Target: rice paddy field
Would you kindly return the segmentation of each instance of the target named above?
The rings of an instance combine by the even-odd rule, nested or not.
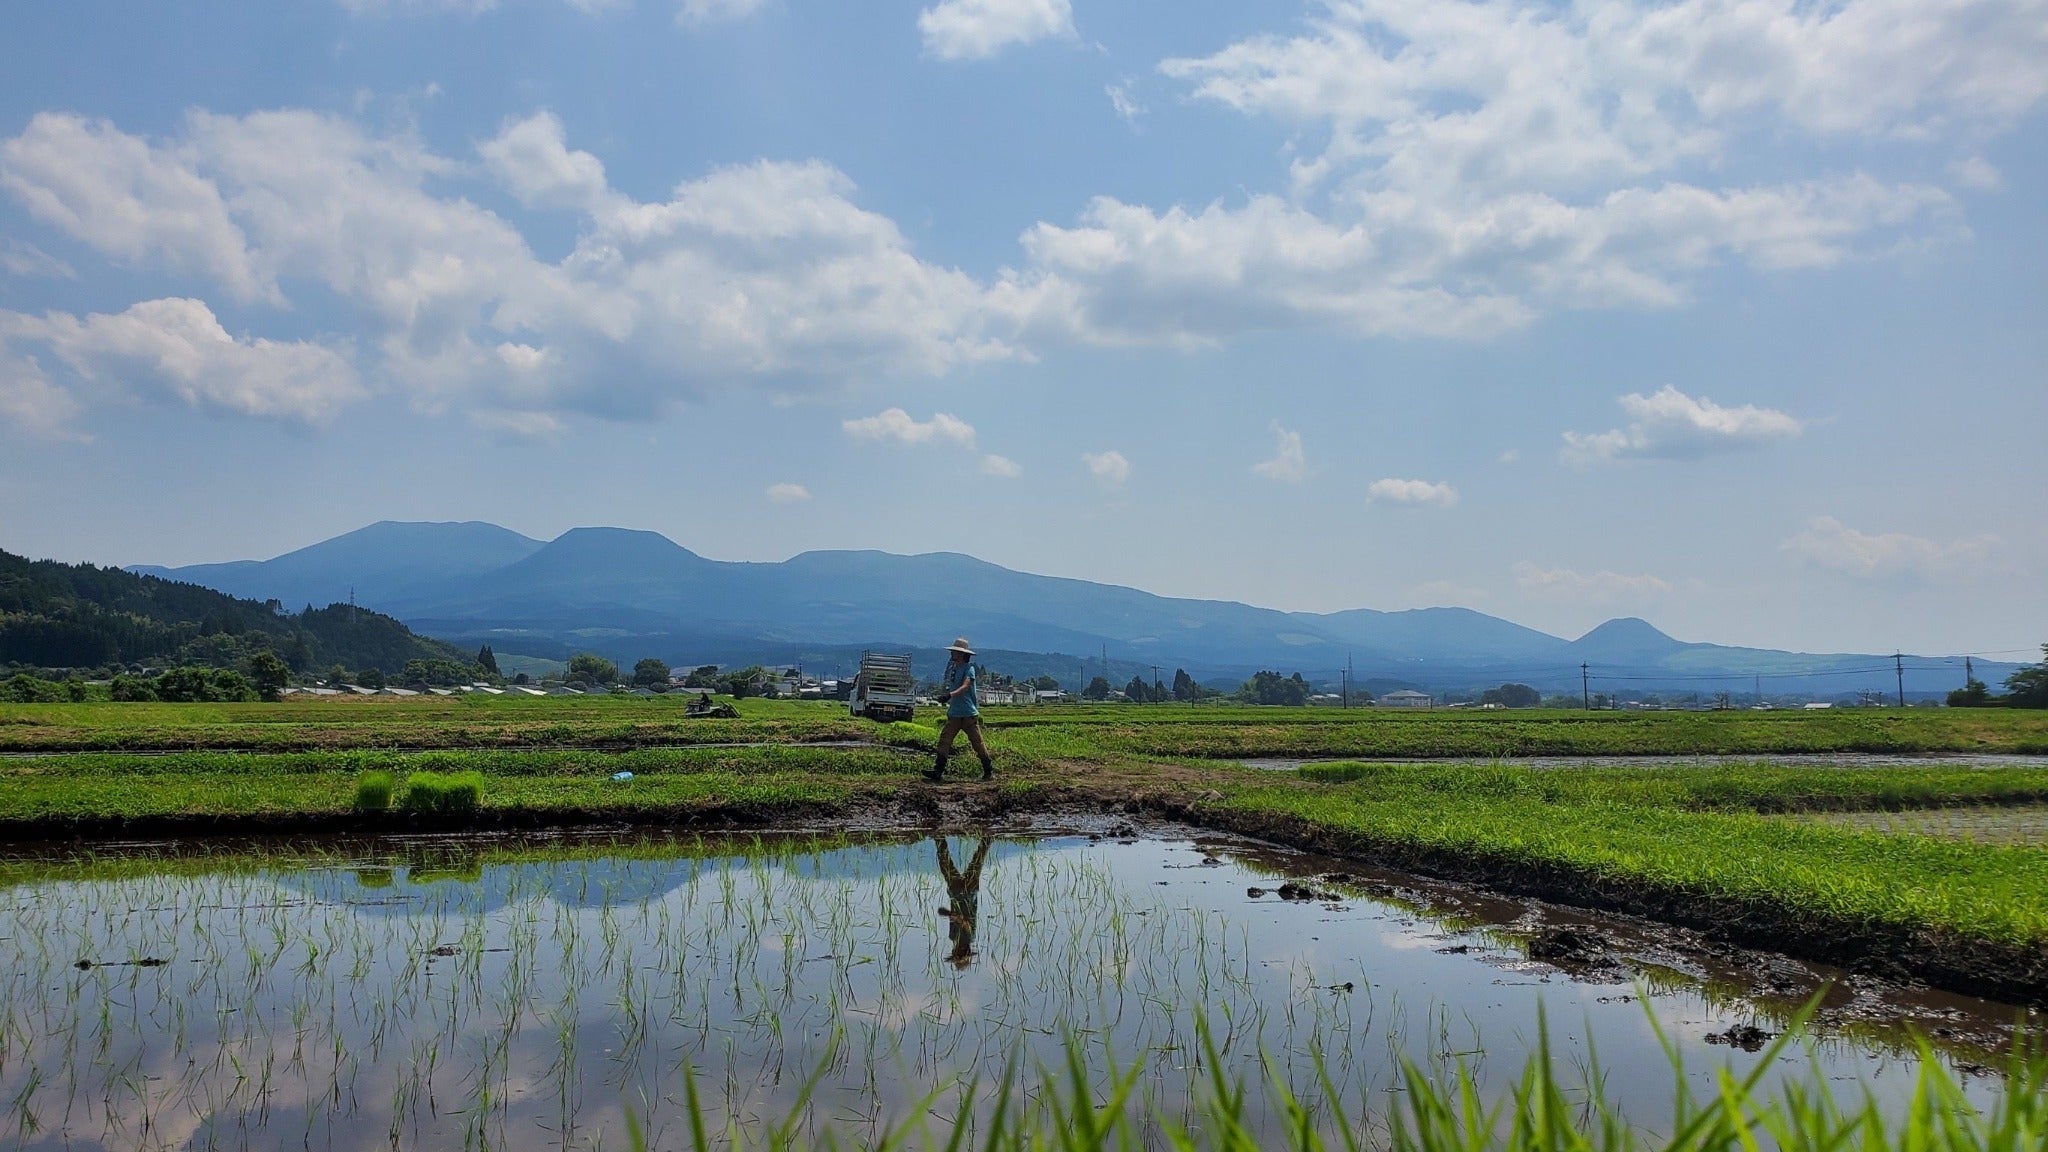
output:
[[[2048,1000],[2048,852],[2035,830],[2048,806],[2048,716],[1887,709],[1817,714],[1389,713],[1189,707],[990,710],[997,780],[926,784],[930,726],[857,724],[834,706],[741,700],[738,720],[687,720],[676,701],[631,699],[325,701],[268,705],[13,705],[0,714],[0,1148],[929,1147],[2041,1147],[2048,1125],[2036,1032]]]

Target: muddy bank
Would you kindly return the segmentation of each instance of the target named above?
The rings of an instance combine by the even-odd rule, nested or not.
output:
[[[1837,966],[1850,973],[1909,981],[2034,1008],[2048,1007],[2048,954],[2036,948],[1957,938],[1885,925],[1830,921],[1808,907],[1711,897],[1646,883],[1480,854],[1454,855],[1406,844],[1389,843],[1355,831],[1332,829],[1292,815],[1246,811],[1175,797],[1136,797],[1141,810],[1208,828],[1256,837],[1289,847],[1579,907],[1643,916],[1699,932],[1707,939]]]

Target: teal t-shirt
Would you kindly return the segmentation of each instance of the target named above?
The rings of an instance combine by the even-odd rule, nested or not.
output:
[[[942,683],[944,690],[949,693],[963,684],[967,684],[967,690],[947,700],[947,718],[968,718],[980,715],[973,685],[974,675],[972,662],[955,665],[949,662]]]

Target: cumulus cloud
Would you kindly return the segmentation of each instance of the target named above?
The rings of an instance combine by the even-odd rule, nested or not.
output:
[[[1105,91],[1116,114],[1127,122],[1133,124],[1146,113],[1147,109],[1138,102],[1132,91],[1132,84],[1128,81],[1121,81],[1106,86]]]
[[[1513,565],[1511,573],[1518,587],[1529,592],[1572,602],[1595,603],[1645,599],[1672,592],[1672,583],[1662,578],[1647,574],[1629,575],[1606,570],[1584,573],[1568,568],[1546,569],[1526,560]]]
[[[1678,307],[1703,271],[1727,263],[1774,271],[1829,268],[1967,236],[1959,205],[1944,188],[1854,171],[1727,185],[1712,176],[1750,155],[1782,152],[1784,136],[1884,135],[1914,146],[1946,125],[2001,132],[2048,91],[2048,73],[2026,64],[2048,49],[2038,0],[1937,0],[1926,7],[1871,3],[1818,7],[1789,0],[1687,0],[1650,9],[1609,2],[1559,7],[1516,0],[1327,0],[1299,36],[1253,35],[1207,56],[1164,60],[1159,70],[1202,100],[1298,128],[1304,146],[1287,194],[1255,193],[1240,201],[1158,207],[1099,197],[1072,223],[1041,222],[1023,235],[1031,270],[1045,276],[1038,320],[1099,343],[1205,343],[1248,331],[1317,327],[1355,333],[1486,338],[1560,309]]]
[[[538,439],[559,435],[565,427],[562,421],[551,413],[513,410],[480,410],[469,413],[470,422],[479,428],[517,438]]]
[[[936,413],[927,421],[919,422],[901,408],[892,407],[876,415],[842,421],[842,428],[845,433],[857,440],[912,446],[933,443],[950,444],[969,449],[975,447],[976,433],[971,425],[947,413]]]
[[[765,493],[768,500],[777,503],[791,503],[811,500],[811,494],[805,486],[796,483],[782,482],[768,486]]]
[[[1112,450],[1095,453],[1083,453],[1082,460],[1089,472],[1101,482],[1112,485],[1120,485],[1127,481],[1132,471],[1132,465],[1121,452]]]
[[[66,389],[51,380],[35,357],[14,351],[0,336],[0,419],[0,427],[36,436],[56,439],[75,438],[70,426],[80,407],[75,397]]]
[[[0,271],[11,277],[24,278],[43,278],[76,279],[78,274],[69,264],[48,254],[31,244],[9,239],[0,241]]]
[[[217,184],[196,170],[192,158],[176,150],[155,148],[142,139],[122,133],[109,122],[68,114],[38,113],[20,135],[0,143],[0,186],[20,201],[33,218],[83,240],[103,254],[134,265],[154,260],[175,271],[199,273],[212,278],[237,299],[278,298],[269,274],[258,268]]]
[[[1562,454],[1567,461],[1580,464],[1617,459],[1696,459],[1715,452],[1754,447],[1799,436],[1805,427],[1801,420],[1782,411],[1749,405],[1734,408],[1722,406],[1705,397],[1695,399],[1668,384],[1652,395],[1627,394],[1618,401],[1631,419],[1627,426],[1598,433],[1565,432]]]
[[[1432,482],[1416,479],[1383,478],[1375,481],[1367,487],[1367,498],[1374,502],[1410,506],[1450,508],[1458,502],[1459,494],[1454,486],[1446,482]]]
[[[231,336],[203,302],[183,297],[143,301],[118,314],[93,314],[82,318],[55,311],[39,317],[0,311],[0,333],[11,341],[41,343],[82,379],[116,388],[142,381],[190,405],[255,416],[320,423],[364,394],[346,351],[307,341],[284,342]]]
[[[1022,466],[1015,461],[997,454],[989,454],[982,457],[980,469],[983,474],[993,477],[1009,479],[1021,476],[1023,471]]]
[[[1252,472],[1266,478],[1291,483],[1298,483],[1306,477],[1307,463],[1300,433],[1285,428],[1276,421],[1271,425],[1276,441],[1275,454],[1272,458],[1253,465]]]
[[[703,24],[743,18],[752,14],[765,6],[766,0],[682,0],[677,17],[679,23],[690,24]]]
[[[917,21],[926,53],[943,60],[979,59],[992,56],[1008,46],[1026,44],[1054,37],[1075,36],[1070,0],[944,0],[920,13]]]
[[[1969,566],[1986,562],[2002,542],[1990,534],[1943,542],[1899,532],[1869,534],[1850,527],[1834,517],[1824,516],[1811,519],[1803,529],[1780,545],[1782,550],[1806,565],[1868,580],[1914,580],[1952,575]]]
[[[373,370],[379,380],[431,407],[456,402],[520,411],[580,410],[626,418],[739,383],[783,393],[877,375],[935,375],[965,363],[1019,355],[1006,339],[1032,294],[1019,284],[990,284],[918,259],[893,221],[855,205],[851,180],[824,162],[763,162],[715,170],[678,184],[665,200],[641,203],[612,189],[597,158],[566,146],[560,121],[546,112],[511,122],[478,148],[483,171],[524,202],[578,212],[584,225],[576,248],[556,263],[537,258],[518,227],[441,184],[467,178],[473,169],[406,136],[375,136],[349,120],[303,110],[232,117],[193,112],[178,139],[156,143],[71,114],[39,113],[19,136],[0,143],[0,185],[45,223],[109,256],[205,276],[237,298],[284,303],[283,287],[309,281],[356,309],[375,331]],[[529,349],[525,370],[507,374],[501,348]]]

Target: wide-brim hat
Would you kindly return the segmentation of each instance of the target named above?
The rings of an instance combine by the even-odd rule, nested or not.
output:
[[[967,638],[963,636],[957,638],[947,651],[973,656],[974,652]]]

